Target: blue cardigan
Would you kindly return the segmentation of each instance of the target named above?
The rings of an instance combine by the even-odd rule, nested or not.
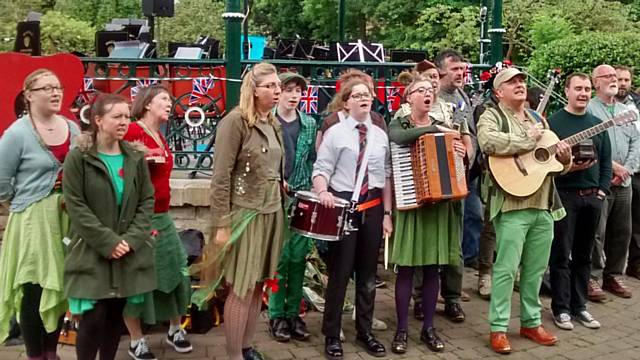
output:
[[[29,117],[25,115],[14,122],[4,133],[0,138],[0,202],[11,201],[10,212],[21,212],[34,203],[42,199],[51,193],[58,175],[61,170],[62,165],[44,145],[40,143],[35,129]],[[80,129],[74,122],[67,120],[69,125],[71,140],[80,133]]]

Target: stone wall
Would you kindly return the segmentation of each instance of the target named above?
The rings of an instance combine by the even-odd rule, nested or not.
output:
[[[8,218],[8,212],[9,214],[8,208],[3,205],[0,205],[0,243],[2,238],[4,231]]]
[[[178,230],[195,229],[202,231],[207,236],[209,232],[210,214],[210,179],[171,179],[171,204],[170,213]]]

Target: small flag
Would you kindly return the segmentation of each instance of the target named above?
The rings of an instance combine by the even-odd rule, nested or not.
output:
[[[303,91],[300,102],[299,107],[300,111],[309,114],[318,114],[318,87],[316,86],[309,85],[305,91]]]
[[[192,91],[189,100],[189,105],[191,105],[201,98],[204,97],[211,88],[214,82],[213,78],[209,77],[200,77],[192,79]]]
[[[84,91],[87,92],[95,92],[94,81],[92,78],[84,78]]]
[[[156,80],[148,79],[144,79],[142,80],[136,80],[136,85],[131,88],[131,93],[130,98],[131,96],[131,101],[134,101],[137,94],[142,88],[147,87],[151,85],[157,84],[159,82]]]
[[[464,83],[467,84],[473,84],[473,78],[472,69],[473,65],[469,63],[467,63],[465,67]]]

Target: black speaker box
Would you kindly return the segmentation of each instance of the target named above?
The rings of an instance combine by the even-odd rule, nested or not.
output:
[[[142,11],[144,15],[148,17],[152,16],[159,17],[174,17],[174,0],[142,0]]]
[[[14,51],[33,56],[41,56],[40,21],[23,21],[17,23],[17,34],[14,46]]]

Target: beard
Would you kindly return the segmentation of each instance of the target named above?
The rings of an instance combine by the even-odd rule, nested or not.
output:
[[[607,96],[617,96],[618,94],[619,89],[618,86],[610,86],[604,89],[603,88],[603,93]]]
[[[619,88],[617,92],[616,98],[623,99],[627,97],[629,93],[627,89]]]

